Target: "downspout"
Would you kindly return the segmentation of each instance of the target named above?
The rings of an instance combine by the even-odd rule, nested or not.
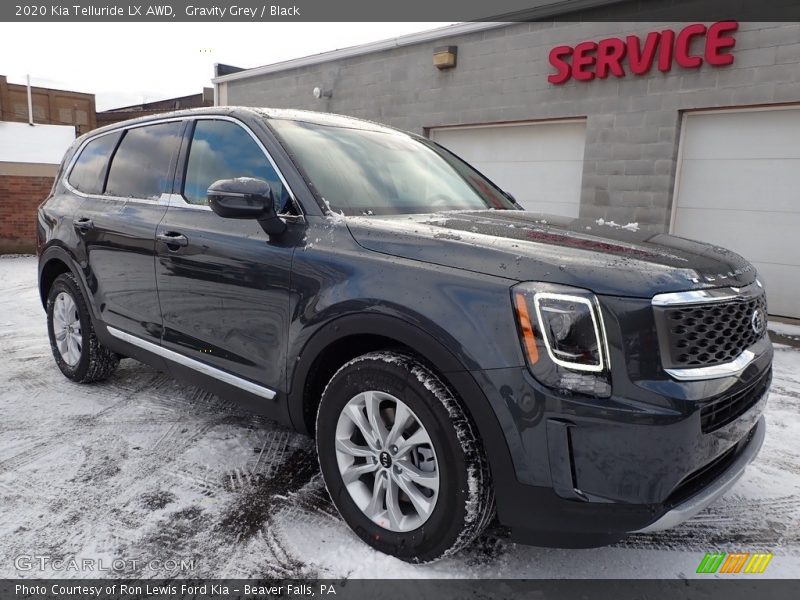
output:
[[[32,99],[32,94],[30,82],[30,74],[26,75],[27,79],[27,97],[28,107],[29,125],[33,126],[34,124],[33,114]]]

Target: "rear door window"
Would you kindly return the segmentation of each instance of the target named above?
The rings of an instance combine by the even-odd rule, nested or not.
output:
[[[277,213],[285,212],[289,204],[289,195],[280,178],[263,151],[247,131],[235,123],[223,120],[204,120],[197,120],[187,162],[183,195],[188,203],[200,205],[207,205],[207,191],[211,184],[218,180],[245,177],[261,179],[269,184],[276,202]]]
[[[85,145],[73,167],[68,178],[69,184],[74,188],[86,194],[102,194],[109,159],[121,135],[121,131],[100,136],[92,140]]]
[[[178,151],[182,122],[168,122],[138,127],[127,130],[111,161],[105,193],[113,196],[149,199],[157,199],[162,193],[170,191],[172,177],[171,164]]]

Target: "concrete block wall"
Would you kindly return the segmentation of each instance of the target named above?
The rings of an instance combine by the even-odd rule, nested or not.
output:
[[[637,222],[664,231],[669,225],[683,110],[800,102],[800,23],[739,23],[733,65],[722,67],[703,66],[697,71],[674,66],[668,74],[654,69],[648,74],[553,85],[546,80],[552,70],[547,57],[553,46],[616,36],[641,35],[668,27],[678,30],[684,23],[537,22],[509,24],[502,27],[225,83],[226,104],[298,108],[345,114],[370,119],[421,134],[436,126],[584,117],[587,125],[581,200],[581,216]],[[458,45],[458,67],[440,72],[432,64],[433,48],[442,45]],[[314,86],[332,90],[332,97],[317,99],[311,94]]]

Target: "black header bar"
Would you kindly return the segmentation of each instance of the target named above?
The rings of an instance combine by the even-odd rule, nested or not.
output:
[[[619,22],[654,21],[711,21],[733,19],[741,21],[800,21],[800,2],[793,0],[496,0],[489,2],[485,0],[406,0],[399,1],[347,0],[173,0],[147,2],[143,0],[4,0],[0,5],[0,21],[9,22],[379,22],[457,22],[480,21],[510,22],[544,20],[614,21]]]

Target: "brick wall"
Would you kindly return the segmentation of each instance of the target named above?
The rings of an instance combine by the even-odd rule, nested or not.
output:
[[[670,26],[679,30],[683,23],[572,22],[537,22],[513,24],[498,28],[227,82],[219,92],[229,105],[288,107],[339,113],[370,119],[419,133],[436,126],[513,121],[586,117],[587,126],[581,198],[581,214],[588,217],[640,222],[664,231],[669,225],[682,112],[693,109],[800,102],[800,23],[740,23],[733,52],[736,63],[727,67],[690,70],[676,67],[664,74],[654,67],[648,75],[552,85],[547,80],[549,51],[554,46],[614,36],[641,35]],[[443,45],[458,45],[458,67],[447,72],[433,68],[433,48]],[[315,99],[311,92],[316,86],[333,91],[331,98]],[[616,8],[607,7],[609,19]]]
[[[53,176],[6,175],[0,174],[0,253],[17,252],[34,252],[36,244],[36,212],[39,205],[49,193],[54,180]]]

